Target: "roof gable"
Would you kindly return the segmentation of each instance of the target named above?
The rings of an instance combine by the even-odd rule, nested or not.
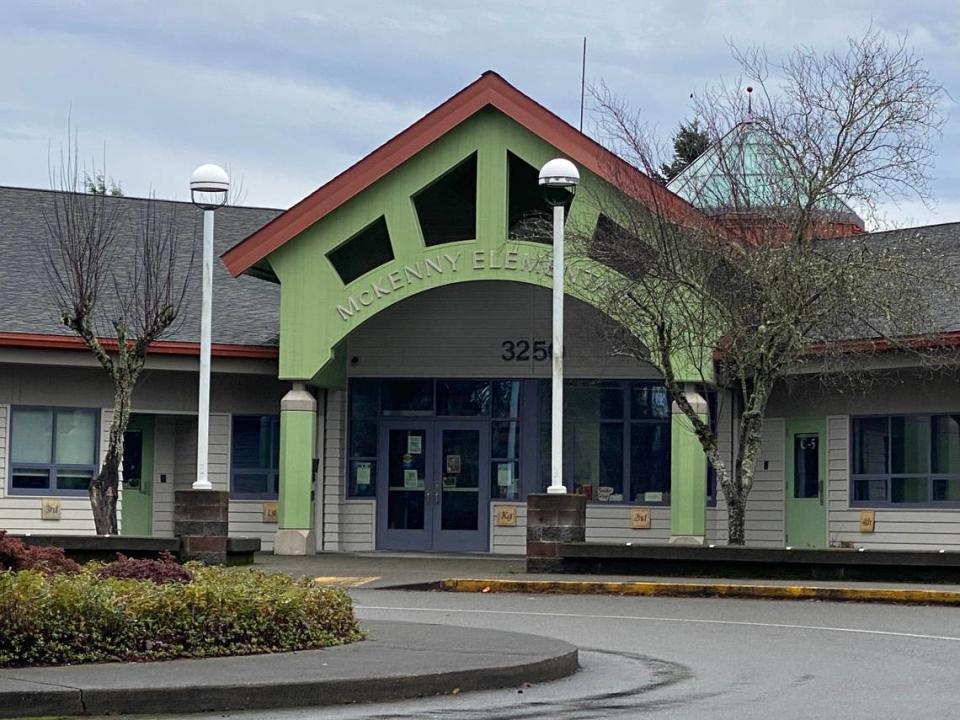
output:
[[[272,252],[360,193],[435,141],[485,108],[493,107],[564,154],[573,161],[648,206],[655,206],[672,221],[683,224],[700,223],[703,217],[696,209],[515,88],[496,73],[488,71],[478,79],[406,129],[223,254],[222,259],[230,273],[236,276],[248,271]]]

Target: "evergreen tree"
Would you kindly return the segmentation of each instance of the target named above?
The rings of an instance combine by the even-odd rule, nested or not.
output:
[[[688,123],[681,123],[678,130],[673,139],[674,154],[671,162],[662,164],[657,178],[662,184],[666,184],[698,157],[711,145],[712,141],[706,129],[701,129],[699,120],[695,119]]]

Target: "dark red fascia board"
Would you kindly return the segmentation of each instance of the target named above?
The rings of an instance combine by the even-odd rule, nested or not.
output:
[[[63,350],[83,350],[88,349],[81,338],[73,336],[33,333],[0,332],[0,347]],[[213,343],[211,347],[211,356],[221,358],[274,359],[278,358],[278,347],[268,346]],[[178,341],[160,341],[152,342],[149,349],[150,354],[181,356],[199,356],[199,343]],[[100,338],[101,343],[107,351],[116,351],[118,345],[116,340],[111,338]]]
[[[928,335],[916,335],[893,339],[883,338],[854,339],[831,342],[824,342],[812,343],[804,349],[803,354],[813,356],[825,354],[828,350],[854,354],[861,353],[898,351],[905,348],[920,350],[925,349],[948,348],[960,347],[960,331],[952,331]],[[723,349],[718,349],[713,352],[713,360],[718,361],[723,360]]]
[[[492,106],[578,163],[648,207],[654,206],[671,222],[682,225],[714,225],[712,221],[686,201],[654,181],[639,170],[602,146],[523,93],[494,72],[489,71],[410,126],[221,255],[224,264],[235,278],[294,237],[352,198],[436,140],[487,106]]]

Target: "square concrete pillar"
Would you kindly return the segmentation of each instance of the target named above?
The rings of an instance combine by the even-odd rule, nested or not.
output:
[[[569,494],[537,494],[529,495],[527,501],[527,572],[552,572],[563,571],[563,562],[559,554],[560,545],[567,542],[584,542],[586,522],[586,496]]]
[[[274,541],[274,555],[295,555],[314,554],[316,550],[316,540],[312,529],[313,519],[311,496],[313,485],[313,462],[316,440],[316,400],[303,383],[294,383],[293,388],[281,399],[279,525]]]
[[[180,561],[197,560],[210,564],[226,564],[229,510],[229,493],[224,491],[188,489],[190,490],[176,490],[174,494],[174,512],[173,516],[174,534],[181,539]]]

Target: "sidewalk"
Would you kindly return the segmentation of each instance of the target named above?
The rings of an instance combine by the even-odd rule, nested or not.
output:
[[[120,663],[41,668],[0,669],[0,717],[174,713],[316,706],[385,701],[473,690],[499,689],[567,677],[578,669],[578,655],[575,647],[558,640],[509,632],[409,623],[363,622],[370,638],[353,644],[320,650],[277,654],[146,663]]]
[[[881,582],[642,576],[576,574],[528,574],[525,570],[525,559],[517,557],[366,553],[359,554],[331,553],[302,557],[282,557],[261,553],[255,558],[258,568],[317,578],[323,583],[349,588],[378,589],[392,588],[470,592],[513,592],[520,593],[613,594],[682,597],[730,597],[776,599],[816,599],[837,601],[881,602],[960,605],[960,585]]]

